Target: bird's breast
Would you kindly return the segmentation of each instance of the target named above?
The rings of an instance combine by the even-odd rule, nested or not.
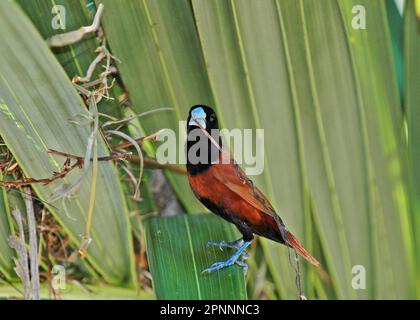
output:
[[[209,201],[219,208],[218,212],[222,211],[232,215],[236,218],[246,222],[250,225],[256,225],[260,224],[263,218],[263,214],[253,207],[242,198],[228,188],[222,178],[228,179],[230,183],[243,183],[239,178],[235,178],[237,173],[232,172],[232,165],[228,164],[214,164],[207,170],[197,175],[188,175],[189,182],[192,189],[197,198],[201,200],[210,210],[217,214],[214,209],[210,208],[202,199]]]

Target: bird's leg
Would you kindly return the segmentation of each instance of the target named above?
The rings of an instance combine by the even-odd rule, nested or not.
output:
[[[220,250],[223,251],[223,247],[231,248],[235,249],[239,249],[244,242],[242,238],[232,242],[220,241],[222,242],[215,242],[211,241],[207,242],[207,247],[211,246],[215,246],[219,247]],[[245,251],[242,252],[242,257],[243,259],[247,259],[248,258],[248,254]]]
[[[239,257],[242,255],[246,248],[250,245],[252,241],[245,241],[238,249],[228,260],[214,263],[212,266],[204,270],[202,273],[206,273],[206,272],[210,273],[214,271],[219,270],[225,267],[230,266],[236,263],[237,264],[245,268],[246,271],[246,265],[247,264],[242,261],[238,261]]]
[[[237,259],[236,264],[239,266],[243,268],[244,273],[246,273],[248,269],[248,264],[243,261],[238,260]]]

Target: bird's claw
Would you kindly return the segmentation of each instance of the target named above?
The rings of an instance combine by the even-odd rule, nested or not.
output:
[[[248,269],[248,264],[243,261],[238,260],[237,259],[236,264],[243,268],[243,272],[246,273]]]
[[[228,259],[227,261],[223,261],[214,263],[212,266],[202,271],[204,272],[201,273],[210,273],[214,271],[216,271],[228,266],[232,265],[234,263],[230,263],[230,262]]]
[[[220,241],[222,242],[215,242],[211,241],[207,242],[207,247],[211,246],[215,246],[219,247],[220,250],[223,251],[223,247],[233,248],[235,249],[239,249],[241,245],[241,239],[233,242]]]
[[[215,246],[219,247],[220,251],[223,251],[223,247],[226,247],[235,249],[239,249],[241,246],[243,242],[242,239],[240,239],[233,242],[229,242],[223,241],[219,242],[209,241],[207,243],[207,247],[214,246]],[[249,258],[249,255],[244,250],[241,254],[241,255],[244,260]]]
[[[207,247],[214,246],[220,247],[218,248],[222,251],[223,251],[223,247],[226,246],[224,241],[220,242],[214,242],[210,241],[208,242],[207,243]]]
[[[248,258],[248,254],[244,251],[249,245],[252,241],[243,242],[242,244],[238,244],[241,242],[237,241],[235,243],[231,243],[221,242],[224,244],[235,245],[239,245],[238,249],[228,260],[214,263],[213,265],[203,271],[202,273],[210,273],[214,271],[219,270],[225,267],[232,266],[230,265],[236,264],[244,268],[245,273],[248,267],[248,266],[244,261],[240,261],[239,258],[245,259]],[[213,242],[209,242],[208,245],[214,245],[215,243]],[[217,243],[218,246],[221,243]]]
[[[203,275],[205,273],[210,273],[232,265],[235,264],[243,268],[245,274],[247,271],[248,267],[247,263],[244,262],[239,260],[234,261],[231,259],[228,260],[214,263],[211,267],[210,267],[202,271]]]

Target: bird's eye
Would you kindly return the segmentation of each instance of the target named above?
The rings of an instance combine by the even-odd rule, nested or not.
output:
[[[209,120],[209,121],[213,122],[215,119],[215,114],[211,114]]]

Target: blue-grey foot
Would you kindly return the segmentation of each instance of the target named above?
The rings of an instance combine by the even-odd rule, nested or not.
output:
[[[243,268],[244,273],[246,273],[248,269],[248,264],[243,261],[238,260],[237,259],[236,264]]]
[[[207,246],[218,246],[221,251],[223,251],[223,247],[225,247],[239,249],[240,247],[243,243],[243,239],[241,238],[237,240],[232,242],[220,241],[222,242],[215,242],[211,241],[207,242]]]
[[[241,257],[245,251],[245,250],[251,243],[251,241],[245,241],[237,250],[228,260],[214,263],[212,266],[204,270],[202,273],[206,273],[206,272],[210,273],[217,270],[230,266],[236,263],[237,264],[243,267],[247,267],[246,263],[237,260]]]
[[[207,247],[211,246],[215,246],[219,247],[220,250],[223,251],[223,247],[231,248],[235,249],[239,249],[244,242],[242,238],[232,242],[220,241],[222,242],[215,242],[211,241],[207,242]],[[247,259],[249,257],[245,250],[242,253],[242,257],[243,259]]]

